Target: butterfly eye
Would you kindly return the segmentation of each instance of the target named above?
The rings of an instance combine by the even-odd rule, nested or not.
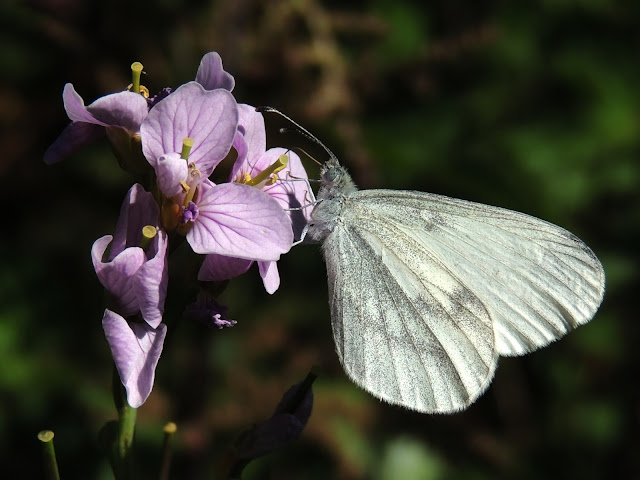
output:
[[[324,180],[329,183],[331,183],[335,181],[340,175],[340,173],[339,169],[332,167],[331,167],[325,172],[324,176]]]

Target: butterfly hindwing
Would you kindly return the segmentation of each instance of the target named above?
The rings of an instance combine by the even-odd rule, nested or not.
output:
[[[494,345],[493,326],[488,313],[477,297],[456,278],[421,245],[418,237],[399,240],[400,227],[382,216],[369,216],[353,224],[348,215],[325,240],[323,245],[329,280],[329,292],[335,343],[339,356],[347,373],[354,382],[376,396],[389,402],[424,412],[441,413],[456,411],[467,407],[483,392],[493,376],[497,357]]]

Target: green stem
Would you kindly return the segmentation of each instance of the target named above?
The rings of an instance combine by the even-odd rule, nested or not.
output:
[[[117,480],[130,480],[134,478],[133,465],[133,450],[132,448],[134,437],[137,413],[137,409],[130,406],[127,401],[126,396],[126,391],[123,386],[116,368],[114,366],[113,383],[115,404],[118,412],[118,433],[112,448],[113,458],[114,474]]]
[[[45,473],[47,480],[60,480],[53,440],[54,436],[53,432],[49,430],[45,430],[38,433],[38,439],[42,442],[43,450]]]
[[[177,426],[174,422],[170,422],[165,425],[164,429],[164,438],[162,451],[162,455],[160,476],[160,480],[168,480],[169,476],[170,467],[172,454],[172,440],[177,430]]]

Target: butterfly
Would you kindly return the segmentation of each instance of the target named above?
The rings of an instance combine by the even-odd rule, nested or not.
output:
[[[523,213],[429,193],[381,189],[359,190],[332,152],[319,142],[331,156],[321,169],[321,185],[305,234],[305,242],[320,242],[327,270],[332,329],[338,356],[347,375],[354,383],[382,400],[424,413],[449,413],[467,408],[486,390],[494,375],[499,356],[520,356],[541,348],[591,320],[603,299],[605,284],[604,268],[589,247],[565,229]],[[307,138],[316,139],[308,131],[293,122]]]

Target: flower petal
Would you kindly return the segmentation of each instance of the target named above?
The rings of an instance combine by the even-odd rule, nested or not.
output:
[[[70,120],[74,122],[81,122],[90,123],[103,126],[106,126],[106,124],[96,119],[87,109],[82,98],[75,90],[71,83],[67,83],[63,90],[63,101],[65,110]]]
[[[245,164],[248,152],[248,146],[245,139],[241,133],[238,130],[234,138],[233,147],[237,153],[237,159],[232,168],[232,171],[230,176],[230,180],[239,182],[243,179],[237,176],[243,174],[240,170],[240,166],[236,167],[237,163],[243,165]]]
[[[262,278],[265,289],[269,294],[272,294],[279,288],[280,280],[279,274],[276,262],[258,262],[259,271]]]
[[[141,136],[144,156],[155,169],[160,156],[170,152],[178,153],[182,151],[183,140],[188,137],[193,139],[194,143],[189,156],[189,162],[194,162],[207,178],[218,163],[223,160],[231,148],[237,128],[238,113],[235,99],[228,91],[220,89],[207,91],[199,83],[190,82],[183,85],[167,97],[156,104],[141,126]]]
[[[200,186],[202,195],[198,203],[199,215],[188,234],[187,239],[195,253],[207,254],[214,253],[226,256],[265,261],[276,260],[290,249],[293,241],[293,235],[288,217],[276,201],[262,191],[246,185],[229,183],[214,186],[206,179]]]
[[[56,163],[68,157],[82,148],[94,142],[105,134],[104,126],[82,122],[72,122],[65,128],[61,134],[47,150],[44,156],[44,162],[49,165]]]
[[[246,150],[242,152],[238,149],[238,158],[232,169],[231,178],[235,179],[240,175],[246,173],[255,176],[267,166],[257,167],[254,162],[266,151],[266,135],[264,119],[261,113],[257,112],[254,107],[246,104],[238,104],[239,119],[238,122],[238,134],[241,134],[245,144]]]
[[[124,91],[104,96],[99,98],[87,107],[87,111],[104,124],[110,126],[119,126],[128,130],[132,133],[138,133],[143,120],[147,117],[149,111],[147,100],[140,94],[128,91]]]
[[[74,122],[82,122],[105,126],[111,125],[124,127],[134,133],[138,131],[141,124],[148,113],[148,107],[146,99],[139,94],[125,91],[112,94],[101,97],[85,108],[83,98],[75,90],[72,84],[67,83],[63,91],[63,102],[68,116]]]
[[[136,183],[129,190],[122,205],[115,232],[113,241],[108,258],[112,259],[127,247],[138,246],[141,244],[142,234],[142,228],[147,225],[158,226],[159,220],[159,208],[152,194],[144,190],[143,186]]]
[[[199,281],[224,281],[238,276],[248,271],[253,261],[251,260],[236,258],[214,254],[210,254],[206,256],[197,276]]]
[[[156,236],[153,240],[151,245],[147,248],[147,257],[150,259],[144,263],[137,272],[132,281],[132,287],[135,293],[138,307],[144,320],[153,328],[157,328],[162,320],[167,289],[168,279],[167,256],[167,247],[168,243],[166,231],[158,230]]]
[[[277,173],[278,181],[271,185],[265,185],[263,191],[276,199],[289,216],[292,223],[295,240],[299,239],[303,230],[310,219],[310,215],[315,201],[315,196],[309,184],[307,174],[298,155],[292,151],[282,148],[272,148],[267,151],[257,163],[258,165],[265,164],[270,165],[282,155],[286,154],[289,158],[288,164],[284,169]]]
[[[188,165],[186,160],[182,158],[179,153],[167,153],[159,158],[155,168],[157,177],[158,186],[163,193],[169,197],[175,196],[182,192],[181,182],[187,181],[188,171]]]
[[[235,85],[234,77],[228,73],[223,68],[221,56],[216,52],[209,52],[203,56],[198,69],[195,81],[201,84],[205,89],[210,90],[221,88],[231,92]]]
[[[166,326],[162,324],[155,330],[145,323],[129,323],[121,316],[108,309],[104,313],[102,324],[111,352],[122,382],[127,392],[127,402],[134,408],[140,407],[147,399],[153,387],[155,375],[155,370],[163,348],[163,344],[166,334]]]
[[[105,262],[102,261],[105,252],[109,246],[113,249],[112,236],[108,235],[102,237],[94,242],[91,251],[92,260],[96,274],[100,282],[113,297],[117,304],[118,313],[126,317],[137,313],[139,309],[138,302],[132,283],[134,276],[146,260],[144,251],[138,247],[127,248],[118,254],[113,260]]]

